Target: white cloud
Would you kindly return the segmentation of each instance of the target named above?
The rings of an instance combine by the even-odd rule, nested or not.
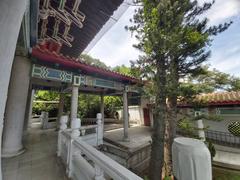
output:
[[[206,11],[206,15],[209,19],[211,24],[216,24],[224,22],[227,19],[231,18],[240,14],[240,0],[216,0],[214,5],[212,7],[207,13]],[[201,4],[204,2],[209,2],[209,0],[199,0],[200,4]]]
[[[95,47],[90,50],[88,54],[96,58],[98,58],[109,66],[114,66],[123,64],[128,65],[130,60],[135,60],[137,59],[140,52],[134,48],[132,46],[137,43],[137,40],[133,37],[131,37],[131,33],[125,30],[124,28],[128,23],[129,25],[129,19],[133,17],[135,7],[129,7],[129,8],[119,20],[102,38],[95,46]]]

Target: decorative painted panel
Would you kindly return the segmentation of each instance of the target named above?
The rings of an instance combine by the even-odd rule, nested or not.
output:
[[[95,79],[94,84],[95,86],[104,87],[110,88],[114,88],[114,82],[113,81],[109,81],[101,79]]]
[[[34,77],[44,79],[59,81],[70,83],[72,82],[72,76],[73,76],[71,72],[68,72],[51,68],[43,67],[45,66],[35,65],[34,63],[32,71],[32,77]]]
[[[85,85],[86,84],[86,80],[85,76],[81,75],[79,76],[74,76],[73,83],[73,85],[78,85],[76,86]]]
[[[80,74],[74,74],[71,72],[50,68],[43,66],[34,64],[33,66],[32,73],[32,77],[43,79],[51,80],[55,81],[59,81],[63,82],[72,83],[79,86],[83,85],[99,87],[111,89],[121,90],[120,91],[124,89],[124,84],[117,82],[94,77]],[[135,92],[134,88],[130,86],[128,86],[128,91],[132,91]]]

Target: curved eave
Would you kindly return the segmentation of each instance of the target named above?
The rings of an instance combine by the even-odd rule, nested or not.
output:
[[[88,73],[98,74],[98,75],[109,78],[110,77],[117,81],[123,82],[124,83],[135,84],[140,83],[140,80],[132,77],[123,75],[119,73],[108,70],[103,69],[98,67],[86,64],[81,62],[77,59],[67,57],[53,53],[48,51],[42,50],[38,48],[33,48],[31,53],[32,57],[39,59],[40,61],[44,61],[50,63],[58,64],[63,66],[64,67],[83,70]]]

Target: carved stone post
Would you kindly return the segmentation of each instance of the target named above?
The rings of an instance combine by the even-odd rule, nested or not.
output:
[[[65,131],[63,130],[67,129],[68,116],[66,115],[62,116],[61,115],[60,122],[60,129],[58,133],[58,146],[57,155],[60,156],[61,156],[61,151],[62,143],[61,145],[62,141],[62,133],[61,135],[62,131]]]
[[[96,164],[94,164],[95,172],[95,178],[93,179],[98,180],[105,180],[104,176],[104,172],[101,168],[101,167]]]
[[[96,119],[97,117],[97,126],[98,124],[97,129],[97,144],[98,146],[102,144],[103,144],[103,129],[102,118],[102,114],[100,113],[98,113]]]
[[[205,132],[204,131],[204,127],[203,120],[201,119],[199,120],[197,120],[196,123],[198,134],[199,138],[203,141],[206,141]],[[200,111],[196,111],[195,113],[195,117],[202,115],[201,114],[201,112]]]
[[[207,141],[206,140],[204,129],[204,127],[203,120],[201,119],[196,121],[197,125],[198,133],[199,138],[203,141]]]
[[[68,177],[71,177],[72,175],[72,158],[74,154],[74,148],[73,141],[79,137],[80,135],[81,120],[78,118],[74,118],[76,119],[71,120],[71,130],[72,128],[71,137],[71,141],[68,148],[68,158],[67,163],[68,161],[67,171]]]
[[[43,129],[48,129],[49,113],[44,111],[42,112],[41,112],[42,126]]]

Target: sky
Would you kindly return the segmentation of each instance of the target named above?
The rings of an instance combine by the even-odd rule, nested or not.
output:
[[[209,22],[211,25],[215,25],[233,20],[233,24],[224,32],[215,37],[212,43],[211,49],[212,53],[207,63],[211,65],[211,68],[215,68],[223,72],[231,74],[231,75],[240,76],[240,0],[215,0],[215,4],[213,6],[205,15],[209,18]],[[128,66],[130,65],[129,61],[137,59],[141,52],[131,46],[137,43],[137,40],[133,37],[132,37],[130,32],[127,31],[123,28],[129,23],[129,19],[133,16],[135,7],[130,6],[127,10],[121,17],[104,35],[88,53],[90,55],[95,58],[99,59],[109,66],[114,66],[123,64]],[[199,0],[199,3],[203,3],[204,0]]]

